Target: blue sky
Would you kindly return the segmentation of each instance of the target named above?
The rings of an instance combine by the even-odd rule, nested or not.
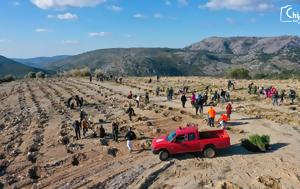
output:
[[[290,4],[296,10],[300,10],[300,0],[174,0],[0,0],[0,56],[24,58],[40,56],[49,56],[65,54],[78,54],[86,51],[104,48],[125,47],[160,47],[181,48],[211,36],[266,36],[289,35],[299,35],[300,29],[300,24],[294,23],[280,23],[280,7]]]

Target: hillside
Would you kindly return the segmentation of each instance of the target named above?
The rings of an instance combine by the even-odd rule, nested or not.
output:
[[[34,72],[42,71],[43,70],[27,66],[12,60],[7,58],[3,56],[0,56],[0,77],[2,77],[9,74],[13,75],[17,77],[22,77],[28,73],[33,71]]]
[[[13,60],[31,67],[40,68],[44,68],[50,64],[59,61],[61,61],[69,57],[68,55],[58,55],[60,56],[46,57],[40,57],[24,59],[18,58],[14,58]]]
[[[88,66],[92,69],[101,68],[106,71],[116,72],[129,75],[144,76],[157,74],[164,75],[210,75],[215,76],[224,74],[228,68],[237,67],[242,67],[248,69],[252,75],[259,73],[277,73],[286,70],[300,70],[300,38],[295,36],[281,36],[277,37],[231,37],[227,38],[215,37],[208,38],[181,49],[159,48],[143,48],[111,49],[104,49],[88,52],[67,58],[65,60],[56,62],[48,66],[47,68],[60,71],[76,68],[80,68]]]

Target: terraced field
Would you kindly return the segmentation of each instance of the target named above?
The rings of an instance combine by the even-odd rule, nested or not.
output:
[[[197,154],[190,154],[180,155],[170,158],[167,162],[162,162],[145,147],[146,141],[175,129],[188,123],[198,123],[200,131],[210,129],[206,123],[206,115],[195,115],[195,111],[188,102],[185,109],[181,107],[180,96],[175,94],[175,100],[168,102],[163,91],[159,96],[154,95],[157,86],[164,90],[168,87],[173,87],[175,92],[184,86],[189,86],[190,91],[196,90],[201,93],[208,84],[214,89],[226,88],[227,84],[226,80],[215,78],[185,77],[170,77],[148,83],[148,78],[124,78],[122,84],[108,81],[102,82],[89,82],[87,78],[52,78],[36,80],[22,80],[0,85],[0,141],[1,145],[0,154],[0,188],[156,188],[253,188],[290,188],[298,189],[300,185],[300,126],[299,99],[296,105],[290,105],[288,101],[277,107],[271,106],[271,100],[255,95],[248,95],[246,88],[251,81],[243,80],[236,81],[236,90],[231,93],[234,111],[228,132],[231,138],[232,148],[218,152],[217,158],[207,159]],[[67,99],[73,95],[78,95],[84,98],[84,109],[93,125],[86,137],[76,141],[74,130],[71,125],[74,120],[79,119],[80,109],[70,110],[66,105]],[[271,136],[272,150],[267,153],[251,153],[240,146],[240,139],[256,133],[261,134],[267,134]],[[143,95],[148,91],[150,95],[150,104],[146,105],[142,102],[140,108],[134,108],[136,114],[130,122],[126,110],[130,104],[136,104],[133,100],[126,99],[129,92]],[[260,80],[254,82],[260,86],[276,85],[280,89],[286,89],[295,88],[300,95],[300,81],[274,81]],[[131,125],[139,138],[134,142],[134,151],[129,154],[124,138],[124,134]],[[114,120],[120,123],[120,143],[113,142],[110,136],[111,132],[111,125]],[[109,135],[106,137],[107,145],[101,144],[98,132],[101,124]],[[225,111],[225,105],[219,104],[216,108],[219,114]]]

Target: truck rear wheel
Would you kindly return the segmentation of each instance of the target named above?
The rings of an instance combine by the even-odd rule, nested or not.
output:
[[[161,161],[166,161],[169,157],[169,153],[167,152],[169,151],[163,150],[159,152],[159,157]]]
[[[212,158],[215,157],[216,153],[215,147],[213,146],[207,146],[203,152],[204,157],[208,158]]]

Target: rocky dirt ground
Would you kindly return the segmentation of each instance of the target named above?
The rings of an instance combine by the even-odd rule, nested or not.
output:
[[[180,155],[170,158],[167,162],[162,162],[145,147],[146,141],[155,137],[166,133],[188,123],[198,123],[200,131],[209,129],[205,121],[206,115],[194,115],[194,111],[189,102],[186,109],[181,108],[179,96],[171,102],[166,101],[165,92],[158,97],[154,95],[156,87],[166,88],[171,86],[176,90],[184,86],[189,86],[191,90],[203,91],[206,85],[210,85],[215,89],[226,88],[227,81],[216,78],[184,77],[162,78],[160,82],[147,83],[149,78],[124,78],[122,85],[112,82],[89,82],[87,78],[52,78],[40,80],[23,80],[0,85],[0,141],[1,145],[0,154],[0,188],[150,188],[210,188],[231,189],[250,188],[257,189],[262,188],[282,189],[280,188],[298,189],[300,185],[300,122],[299,103],[291,106],[288,101],[277,107],[273,107],[270,100],[256,95],[248,95],[246,88],[251,81],[243,80],[236,80],[236,90],[232,92],[233,112],[229,133],[231,138],[232,148],[218,152],[217,158],[207,159],[195,154]],[[79,141],[75,139],[73,129],[71,125],[74,120],[79,118],[79,110],[69,110],[65,104],[70,95],[81,95],[85,100],[84,108],[93,122],[93,130],[97,132],[101,123],[110,135],[112,121],[118,121],[122,132],[119,143],[113,142],[108,135],[106,140],[108,144],[100,143],[100,139],[89,130],[88,135]],[[267,134],[271,136],[271,151],[266,153],[251,153],[240,146],[240,140],[251,134]],[[135,109],[137,115],[130,122],[125,112],[130,102],[126,97],[129,92],[143,95],[147,90],[150,94],[150,104]],[[267,86],[274,85],[281,89],[295,88],[300,94],[300,82],[291,80],[283,81],[258,80],[253,82],[260,86]],[[139,139],[134,142],[134,153],[128,153],[125,142],[122,136],[129,126],[133,127]],[[216,108],[219,114],[225,111],[225,105],[220,104]]]

